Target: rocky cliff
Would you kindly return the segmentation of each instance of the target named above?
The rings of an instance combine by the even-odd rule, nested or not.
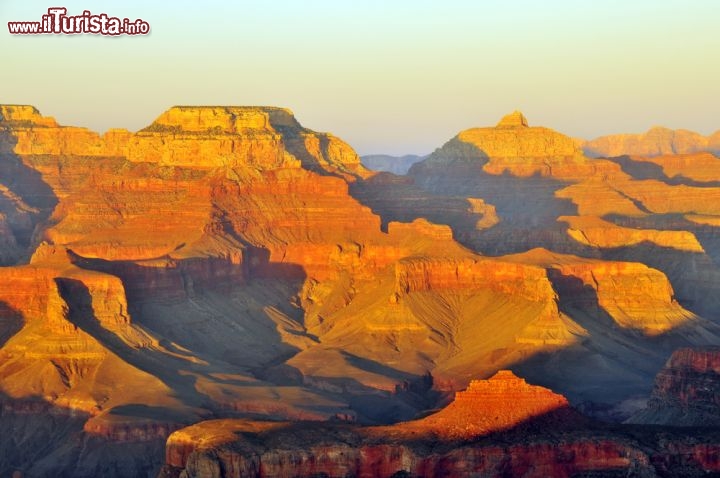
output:
[[[416,172],[433,165],[459,161],[475,163],[477,168],[491,175],[511,174],[515,176],[526,177],[536,175],[563,178],[580,178],[592,173],[612,174],[620,169],[610,163],[602,161],[590,161],[585,157],[572,138],[545,127],[529,126],[527,119],[517,111],[506,116],[494,127],[474,128],[462,131],[454,138],[430,155],[427,161],[418,164],[411,169]]]
[[[629,423],[659,424],[677,426],[717,426],[720,421],[718,412],[720,408],[720,348],[710,347],[706,348],[683,348],[674,352],[661,371],[657,374],[654,387],[646,408],[629,419]]]

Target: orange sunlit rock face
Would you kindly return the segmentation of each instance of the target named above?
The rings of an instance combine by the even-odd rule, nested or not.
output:
[[[594,175],[606,177],[621,174],[619,167],[611,162],[599,160],[588,160],[572,138],[545,127],[530,126],[522,113],[517,111],[506,116],[494,127],[473,128],[463,131],[430,156],[431,161],[426,164],[430,167],[435,160],[441,163],[451,160],[476,158],[483,171],[492,175],[510,174],[522,177],[538,176],[565,179],[580,179]]]
[[[531,385],[508,370],[501,370],[487,380],[472,380],[465,390],[456,392],[454,401],[441,411],[421,420],[398,425],[401,430],[405,428],[416,433],[430,432],[445,438],[471,438],[513,428],[526,422],[558,412],[566,412],[570,405],[566,398],[543,387]],[[566,418],[572,417],[570,413]]]

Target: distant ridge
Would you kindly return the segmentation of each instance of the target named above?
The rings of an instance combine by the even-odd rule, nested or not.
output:
[[[361,156],[361,163],[367,168],[377,171],[391,172],[391,173],[399,175],[405,175],[412,165],[426,158],[428,156],[412,155],[395,156],[380,154],[372,155]]]
[[[585,155],[592,157],[613,157],[625,155],[656,156],[672,154],[686,154],[700,152],[709,152],[720,155],[720,130],[708,136],[704,136],[698,133],[683,129],[672,130],[664,127],[656,126],[641,134],[619,134],[603,136],[580,143]]]

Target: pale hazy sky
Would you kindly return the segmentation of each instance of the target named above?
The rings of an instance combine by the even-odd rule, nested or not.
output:
[[[436,0],[281,0],[265,1],[33,0],[0,0],[0,103],[29,103],[62,123],[88,127],[101,132],[113,126],[139,130],[173,104],[273,105],[291,108],[304,127],[331,132],[349,142],[360,153],[428,153],[464,128],[496,124],[501,115],[519,108],[532,124],[548,126],[573,136],[589,137],[618,132],[641,132],[656,124],[708,133],[720,129],[720,0]],[[39,20],[49,6],[66,6],[70,14],[81,14],[83,10],[150,22],[152,32],[147,37],[58,36],[12,36],[7,31],[6,21]]]

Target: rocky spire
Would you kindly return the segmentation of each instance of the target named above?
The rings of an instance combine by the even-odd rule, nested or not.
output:
[[[503,117],[497,125],[497,127],[528,127],[528,123],[525,117],[521,112],[517,110]]]

